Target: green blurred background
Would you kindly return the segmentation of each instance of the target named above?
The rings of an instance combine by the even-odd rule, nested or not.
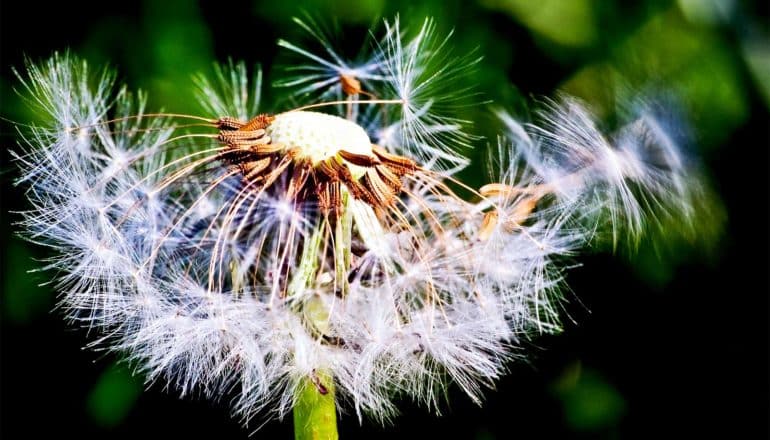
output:
[[[83,2],[60,2],[46,7],[35,2],[4,2],[0,7],[0,117],[23,123],[33,118],[14,93],[13,67],[22,67],[24,54],[38,60],[67,47],[96,65],[107,63],[118,69],[121,81],[150,93],[150,107],[177,112],[200,112],[192,94],[191,74],[210,71],[212,61],[233,58],[264,66],[266,85],[281,72],[273,67],[283,59],[274,42],[279,38],[302,42],[305,37],[290,18],[305,14],[338,26],[341,51],[355,55],[369,28],[399,12],[402,21],[418,25],[426,15],[434,17],[443,33],[455,28],[454,48],[459,54],[477,48],[484,58],[471,80],[486,98],[523,117],[529,115],[534,98],[563,90],[586,100],[610,122],[619,96],[628,91],[663,91],[677,97],[690,128],[688,148],[701,157],[717,196],[701,213],[697,239],[678,240],[668,237],[665,247],[644,243],[636,255],[618,259],[603,253],[586,256],[568,278],[576,297],[567,305],[565,334],[537,339],[528,350],[528,361],[515,364],[479,409],[453,388],[440,418],[404,401],[403,415],[390,426],[360,425],[351,413],[342,417],[342,438],[466,438],[470,439],[692,437],[699,435],[768,438],[768,151],[770,136],[770,34],[767,1],[707,0],[649,0],[633,2],[592,0],[387,1],[383,0],[219,1],[148,1],[140,2],[105,2],[96,7]],[[113,357],[83,350],[87,335],[66,325],[53,309],[56,294],[42,282],[50,275],[31,272],[47,254],[13,236],[14,210],[24,209],[23,193],[11,185],[14,174],[8,151],[16,142],[14,126],[3,121],[2,206],[2,353],[0,426],[3,438],[74,437],[85,438],[188,437],[245,438],[249,432],[228,417],[226,405],[188,398],[181,400],[158,384],[143,392],[143,382]],[[468,109],[478,134],[493,135],[494,128],[487,108]],[[291,422],[270,422],[253,438],[291,438]],[[485,142],[480,142],[474,158],[484,157]],[[268,100],[280,97],[278,91],[267,89]]]

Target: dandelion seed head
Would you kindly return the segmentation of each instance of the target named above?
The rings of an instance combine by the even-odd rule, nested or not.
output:
[[[524,124],[501,112],[507,132],[492,152],[491,183],[477,189],[468,187],[455,173],[468,163],[461,150],[472,140],[450,108],[457,97],[452,80],[473,65],[473,59],[451,56],[449,39],[438,37],[434,23],[428,19],[411,38],[396,20],[385,24],[385,34],[359,62],[345,60],[325,43],[318,54],[287,42],[278,44],[305,60],[283,84],[311,101],[276,114],[258,113],[260,74],[250,81],[242,62],[215,68],[215,79],[195,78],[206,116],[145,114],[146,97],[114,89],[111,73],[94,77],[85,64],[68,54],[28,68],[22,80],[49,123],[31,129],[16,157],[30,204],[20,223],[31,240],[49,245],[54,254],[47,267],[56,271],[62,312],[100,336],[90,344],[128,357],[148,379],[186,394],[201,394],[215,399],[234,394],[233,411],[247,421],[259,414],[282,417],[293,408],[297,395],[322,374],[332,378],[339,401],[349,402],[357,415],[387,421],[397,413],[397,399],[406,395],[438,411],[447,386],[454,384],[477,402],[517,355],[520,340],[560,330],[559,317],[564,297],[564,275],[576,253],[606,229],[616,236],[637,235],[659,216],[692,216],[689,166],[666,126],[648,111],[607,135],[584,105],[574,100],[554,101],[534,124]],[[311,25],[304,28],[319,39]]]

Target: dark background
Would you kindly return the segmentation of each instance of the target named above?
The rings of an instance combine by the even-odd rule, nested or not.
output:
[[[701,157],[717,197],[703,217],[698,241],[673,240],[658,251],[647,243],[635,256],[616,257],[603,253],[583,256],[568,278],[575,296],[565,309],[565,333],[536,339],[527,350],[527,361],[514,364],[479,408],[453,388],[440,417],[404,401],[402,415],[386,428],[344,414],[340,428],[342,438],[454,438],[471,439],[692,437],[768,438],[768,148],[770,144],[770,52],[767,2],[703,0],[649,1],[537,0],[425,1],[412,6],[409,1],[185,1],[104,2],[95,8],[83,2],[3,2],[0,9],[0,117],[22,122],[31,118],[15,94],[12,67],[23,68],[23,55],[39,60],[67,47],[96,65],[107,63],[117,68],[121,80],[150,92],[150,107],[176,111],[195,111],[189,76],[229,57],[263,65],[267,84],[276,77],[277,37],[295,41],[301,36],[289,17],[307,12],[323,20],[338,20],[341,49],[356,52],[369,26],[400,12],[401,20],[417,26],[426,15],[434,16],[443,32],[455,27],[454,47],[461,53],[477,46],[485,57],[473,79],[487,97],[519,114],[526,114],[533,98],[562,89],[581,97],[611,118],[610,79],[620,77],[639,89],[665,86],[680,97],[692,126],[692,150]],[[13,237],[14,210],[24,209],[23,192],[11,185],[15,173],[7,151],[16,144],[14,127],[2,122],[2,271],[1,438],[200,438],[246,438],[250,432],[228,416],[227,404],[183,399],[157,385],[143,391],[142,381],[113,358],[82,349],[87,335],[66,325],[53,308],[56,294],[41,284],[49,274],[28,273],[46,253]],[[253,438],[292,438],[291,421],[269,421]]]

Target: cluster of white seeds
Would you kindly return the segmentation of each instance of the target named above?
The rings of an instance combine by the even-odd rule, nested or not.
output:
[[[248,418],[262,409],[281,416],[292,408],[297,391],[320,372],[333,378],[340,400],[349,402],[357,413],[386,419],[397,411],[393,399],[405,395],[434,407],[447,384],[455,384],[475,399],[502,374],[516,344],[534,334],[557,331],[565,260],[604,230],[616,236],[636,235],[661,216],[678,216],[689,222],[695,182],[672,137],[648,111],[608,138],[599,131],[590,113],[576,101],[564,100],[543,113],[544,126],[527,126],[501,114],[507,130],[495,153],[496,173],[489,186],[470,192],[446,170],[468,162],[455,147],[468,141],[459,119],[441,114],[442,92],[459,72],[455,67],[428,71],[430,61],[445,61],[446,40],[436,39],[429,21],[412,40],[392,24],[370,58],[357,64],[323,59],[287,42],[282,45],[311,61],[297,70],[313,73],[292,82],[306,95],[328,97],[342,94],[339,75],[356,75],[365,90],[388,102],[385,116],[365,103],[325,107],[319,111],[340,110],[339,116],[307,111],[278,112],[266,131],[272,142],[297,150],[315,166],[343,151],[373,157],[372,143],[415,160],[420,168],[404,174],[399,194],[387,207],[375,206],[343,189],[340,214],[330,221],[313,198],[288,197],[292,182],[281,175],[260,187],[220,160],[222,149],[214,133],[186,132],[171,118],[143,116],[143,104],[122,89],[115,94],[110,76],[96,78],[73,56],[56,56],[41,65],[30,65],[23,83],[46,117],[46,123],[31,130],[18,160],[30,205],[22,223],[29,238],[52,248],[48,267],[56,271],[62,311],[101,335],[92,345],[119,351],[135,361],[151,383],[161,379],[183,393],[199,392],[214,397],[236,392],[235,411]],[[215,118],[248,114],[245,68],[234,66],[223,84],[202,83],[209,108],[232,109],[230,114],[206,115]],[[366,170],[349,165],[358,180]],[[242,98],[235,103],[222,89]]]

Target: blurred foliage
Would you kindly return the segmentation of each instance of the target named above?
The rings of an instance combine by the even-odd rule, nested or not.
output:
[[[94,386],[87,400],[88,413],[93,421],[102,427],[111,427],[119,424],[127,415],[135,403],[142,389],[141,383],[122,365],[112,365],[104,371]]]
[[[553,0],[532,1],[528,0],[482,0],[483,5],[509,13],[524,25],[538,35],[559,44],[572,47],[584,47],[595,43],[598,36],[599,29],[594,11],[595,0],[573,0],[569,1]]]
[[[563,90],[581,97],[592,103],[599,114],[607,116],[616,108],[619,96],[612,96],[625,87],[631,87],[633,93],[665,93],[679,97],[686,106],[686,112],[696,128],[700,146],[713,146],[724,141],[736,126],[746,119],[748,108],[747,99],[736,61],[725,42],[707,29],[695,27],[685,21],[678,10],[673,9],[654,15],[623,42],[612,48],[605,60],[585,66],[563,84]]]
[[[715,25],[724,22],[730,15],[734,13],[736,6],[735,0],[678,0],[678,5],[688,20],[694,23],[705,25]]]
[[[40,264],[33,259],[33,255],[29,250],[28,245],[14,238],[3,250],[5,254],[4,258],[7,263],[3,269],[2,318],[17,323],[28,322],[38,315],[48,313],[53,305],[53,293],[48,286],[41,286],[37,284],[46,278],[37,272],[30,272],[39,269]]]
[[[330,18],[334,17],[343,22],[369,25],[376,18],[383,14],[386,4],[386,0],[339,0],[335,1],[321,0],[306,0],[302,2],[278,2],[266,0],[256,0],[254,4],[254,12],[261,18],[265,20],[289,23],[292,17],[297,16],[299,11],[305,13],[313,11],[314,15]]]
[[[564,416],[568,425],[577,431],[607,431],[619,425],[620,420],[626,409],[626,403],[618,391],[598,372],[592,369],[586,368],[579,362],[575,362],[566,368],[564,372],[552,385],[552,391],[563,404]]]
[[[380,19],[400,14],[402,20],[417,26],[425,16],[434,16],[441,32],[456,29],[452,44],[457,52],[466,53],[477,48],[484,59],[469,80],[485,98],[525,118],[531,113],[531,95],[551,95],[559,89],[578,96],[590,104],[598,114],[610,121],[619,110],[617,103],[636,93],[661,94],[679,104],[695,151],[709,163],[724,153],[725,143],[747,119],[756,93],[765,106],[770,106],[770,49],[766,25],[752,15],[751,3],[728,0],[648,0],[637,2],[597,0],[481,0],[474,2],[434,0],[415,2],[408,0],[308,0],[298,1],[252,0],[233,6],[211,1],[147,1],[113,5],[97,19],[66,28],[71,34],[44,43],[48,52],[68,45],[95,65],[106,63],[118,68],[120,80],[149,92],[151,108],[177,112],[199,112],[193,93],[191,74],[210,71],[213,59],[246,58],[247,65],[263,64],[268,85],[277,60],[276,37],[292,40],[304,38],[300,29],[291,23],[291,17],[307,15],[337,26],[343,53],[355,56],[370,26],[380,26]],[[597,369],[585,369],[578,361],[567,368],[550,389],[560,404],[568,427],[578,432],[606,430],[618,425],[628,409],[624,398]],[[2,300],[4,322],[31,329],[54,304],[51,286],[38,287],[41,277],[27,271],[39,267],[32,257],[44,257],[44,253],[12,238],[3,249],[5,260]],[[692,243],[716,243],[727,220],[726,210],[715,196],[708,195],[700,212],[699,229],[685,240],[668,240],[665,250],[646,242],[638,251],[634,265],[640,276],[658,287],[674,277],[676,265],[714,255],[713,245],[707,253]],[[87,411],[96,424],[107,427],[119,425],[135,404],[142,386],[124,367],[110,366],[97,381],[86,402]],[[31,121],[32,115],[11,90],[15,80],[6,68],[0,81],[1,116],[18,121]],[[499,129],[486,106],[468,107],[466,118],[476,121],[473,130],[493,141]],[[476,167],[468,169],[469,183],[479,184],[484,174]],[[485,156],[483,141],[472,157],[477,162]],[[25,51],[25,42],[19,39],[14,50]],[[679,226],[670,222],[661,229],[672,231]],[[482,430],[478,438],[497,438]],[[24,209],[18,198],[12,209]],[[12,231],[5,219],[6,238]],[[38,55],[48,56],[37,45]],[[11,209],[6,199],[4,213]],[[266,89],[268,97],[278,93]]]
[[[758,39],[750,39],[743,44],[743,54],[747,63],[754,80],[757,84],[759,90],[762,94],[766,106],[770,107],[770,46],[766,40],[762,40]]]

